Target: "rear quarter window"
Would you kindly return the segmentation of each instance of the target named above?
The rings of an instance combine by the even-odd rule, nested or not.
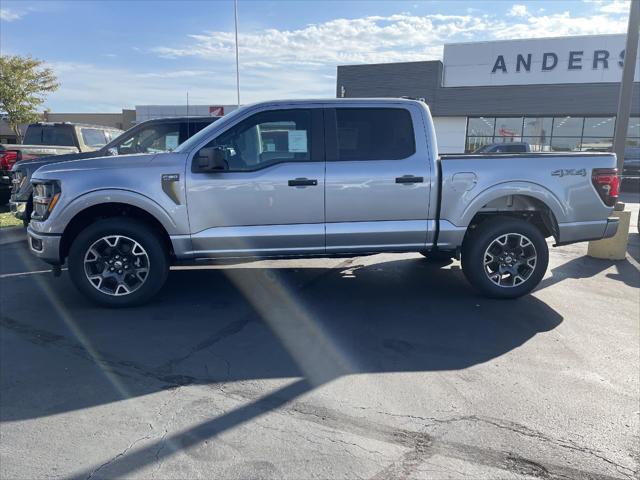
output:
[[[336,108],[336,115],[338,160],[346,161],[357,160],[398,160],[406,158],[414,154],[416,150],[412,119],[409,111],[405,109],[383,108]]]

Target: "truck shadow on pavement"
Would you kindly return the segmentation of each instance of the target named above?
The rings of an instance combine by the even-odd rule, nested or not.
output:
[[[629,236],[629,242],[627,251],[628,257],[624,260],[610,260],[593,258],[586,256],[576,257],[569,261],[563,264],[551,269],[552,276],[544,279],[536,290],[547,288],[567,279],[576,279],[591,278],[597,275],[603,271],[613,266],[615,267],[617,273],[607,273],[607,278],[622,282],[628,286],[635,288],[640,288],[640,269],[629,260],[630,256],[636,263],[640,262],[640,235],[632,232]]]
[[[494,359],[527,342],[538,333],[554,329],[563,317],[533,296],[510,301],[487,300],[473,293],[457,267],[440,271],[419,257],[360,265],[358,259],[345,261],[339,268],[256,268],[249,265],[215,270],[173,271],[159,298],[149,305],[133,309],[105,310],[88,305],[72,287],[66,275],[58,281],[41,274],[15,280],[13,287],[31,288],[30,296],[43,301],[25,302],[10,296],[5,299],[0,324],[3,328],[1,421],[13,421],[47,416],[136,397],[187,384],[214,384],[244,380],[300,377],[305,391],[340,377],[360,373],[433,371],[462,369]],[[10,342],[16,335],[27,342]]]
[[[73,288],[65,272],[60,280],[38,273],[1,279],[4,285],[0,292],[1,314],[0,385],[1,397],[0,422],[40,418],[127,400],[186,385],[199,385],[215,389],[224,384],[262,379],[293,379],[289,384],[268,393],[245,394],[245,404],[120,456],[109,467],[109,476],[127,476],[141,468],[276,409],[310,391],[336,379],[361,373],[418,372],[462,369],[497,358],[561,324],[562,316],[533,296],[510,301],[488,300],[474,293],[457,265],[441,269],[416,256],[376,256],[345,260],[334,268],[317,268],[304,264],[299,268],[242,264],[215,269],[173,272],[158,298],[144,307],[115,310],[99,309],[87,303]],[[73,477],[86,479],[103,466],[97,464]],[[13,257],[11,269],[20,271],[15,262]],[[243,383],[234,383],[230,388],[242,388]],[[124,403],[123,408],[143,408]]]

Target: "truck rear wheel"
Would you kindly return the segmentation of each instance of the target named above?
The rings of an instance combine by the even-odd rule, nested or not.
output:
[[[485,295],[496,298],[515,298],[531,292],[543,278],[548,265],[548,248],[545,238],[536,226],[521,219],[503,216],[499,216],[484,221],[474,230],[469,233],[462,246],[462,266],[464,274],[472,285]]]
[[[160,290],[168,276],[169,264],[166,250],[160,238],[148,227],[142,223],[126,218],[109,218],[92,223],[76,237],[71,246],[68,259],[69,272],[72,280],[77,288],[94,302],[107,307],[122,307],[138,305],[146,302]]]

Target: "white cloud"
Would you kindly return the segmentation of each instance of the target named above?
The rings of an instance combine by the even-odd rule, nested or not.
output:
[[[443,43],[462,41],[610,33],[625,32],[626,24],[623,18],[606,14],[575,16],[568,12],[547,15],[530,13],[525,6],[516,4],[511,7],[509,21],[495,15],[433,15],[419,16],[406,13],[384,17],[374,16],[352,19],[337,19],[292,30],[267,29],[239,34],[239,43],[241,66],[271,68],[278,66],[305,68],[344,64],[424,60],[441,58]],[[215,31],[190,35],[182,45],[157,47],[151,51],[165,58],[199,58],[221,62],[234,60],[234,36],[231,32]]]
[[[630,1],[616,0],[612,2],[607,2],[601,5],[599,9],[602,13],[619,14],[629,14],[630,8]]]
[[[508,16],[515,17],[525,17],[530,14],[529,13],[526,6],[518,4],[514,4],[511,8],[507,14]]]
[[[0,10],[0,20],[9,22],[20,19],[20,18],[24,16],[24,13],[19,12],[12,10],[4,8],[3,8],[1,9]]]
[[[477,12],[473,14],[420,16],[407,13],[385,16],[373,16],[351,19],[336,19],[289,30],[274,28],[241,32],[239,38],[242,103],[277,98],[335,97],[335,79],[336,65],[359,63],[428,60],[441,59],[443,44],[453,42],[613,33],[626,32],[626,18],[622,15],[598,11],[608,6],[600,3],[592,13],[579,15],[568,12],[554,14],[534,13],[517,5],[512,5],[513,16]],[[150,70],[101,67],[91,64],[53,63],[63,87],[50,96],[50,106],[56,109],[95,111],[106,110],[112,111],[138,104],[183,104],[188,90],[191,103],[216,104],[235,103],[235,54],[233,33],[222,30],[190,34],[179,44],[159,46],[150,50],[133,47],[137,55],[154,54],[166,60],[160,70]],[[95,99],[109,99],[99,105]]]
[[[620,14],[628,15],[630,10],[630,0],[582,0],[588,4],[592,4],[596,6],[598,11],[607,14],[619,15]]]
[[[46,106],[55,111],[119,112],[121,108],[132,108],[137,104],[185,104],[187,90],[191,104],[235,104],[235,72],[233,64],[222,63],[211,69],[193,70],[132,71],[122,68],[103,67],[92,64],[69,62],[54,62],[47,65],[53,69],[62,87],[48,97]],[[261,69],[242,72],[241,80],[243,104],[271,98],[335,97],[335,68],[317,71],[301,70],[288,72],[283,82],[282,72]],[[331,75],[327,79],[322,74]]]

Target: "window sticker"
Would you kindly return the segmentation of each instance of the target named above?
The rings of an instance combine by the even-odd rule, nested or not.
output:
[[[166,139],[165,140],[165,146],[167,150],[172,151],[178,146],[178,135],[167,135]]]
[[[289,130],[288,133],[288,142],[289,152],[296,152],[294,153],[302,152],[306,153],[308,151],[307,144],[307,130]]]

